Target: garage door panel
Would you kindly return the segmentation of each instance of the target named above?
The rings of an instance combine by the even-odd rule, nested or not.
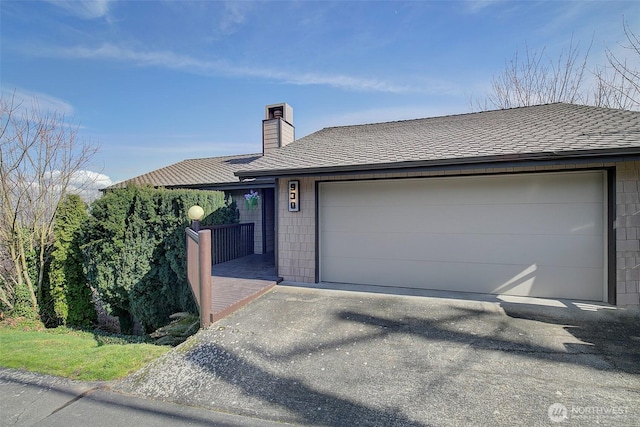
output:
[[[320,277],[322,281],[409,287],[533,296],[602,300],[604,292],[604,175],[600,172],[580,172],[481,177],[462,177],[320,183],[319,209]],[[529,278],[519,277],[528,270]]]
[[[325,232],[365,232],[373,228],[382,229],[391,233],[434,233],[438,232],[464,234],[468,233],[561,234],[602,234],[602,203],[548,204],[544,210],[539,209],[539,205],[534,209],[528,204],[490,205],[475,205],[472,209],[457,204],[458,209],[453,209],[449,206],[423,206],[413,211],[395,206],[377,206],[371,210],[356,206],[333,206],[324,208],[321,225]],[[416,215],[420,217],[421,221],[415,221]]]
[[[443,262],[455,262],[461,259],[475,263],[500,264],[515,264],[562,265],[574,267],[603,268],[603,250],[583,251],[585,247],[600,247],[601,236],[575,236],[569,239],[565,236],[551,235],[497,235],[423,234],[419,236],[414,233],[399,234],[395,233],[341,233],[325,240],[323,251],[330,257],[374,260],[379,263],[388,260],[409,260]],[[565,255],[560,259],[555,252],[560,252]],[[357,252],[352,251],[354,247],[358,248]],[[554,248],[553,252],[545,248]]]
[[[394,260],[387,263],[391,268],[380,270],[377,260],[369,260],[361,264],[345,264],[339,260],[330,258],[326,261],[331,272],[324,280],[328,282],[356,283],[388,287],[399,287],[430,290],[440,290],[525,296],[543,296],[549,298],[576,298],[574,282],[580,281],[584,290],[578,299],[593,300],[602,300],[601,280],[598,280],[600,269],[573,268],[550,266],[540,266],[536,264],[524,265],[508,265],[480,264],[457,262],[426,262],[406,260]],[[416,274],[417,270],[424,273]]]
[[[575,203],[600,201],[602,178],[592,172],[578,172],[564,178],[561,186],[557,186],[557,174],[528,174],[504,176],[500,175],[479,177],[475,176],[450,178],[411,179],[339,182],[334,183],[324,189],[326,196],[326,206],[354,205],[359,206],[382,206],[463,205],[528,203],[532,204],[545,203]],[[383,192],[385,196],[384,200],[378,197]],[[463,200],[458,196],[465,193]]]

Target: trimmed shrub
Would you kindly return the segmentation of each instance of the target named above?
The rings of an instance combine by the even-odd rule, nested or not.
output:
[[[200,205],[208,215],[200,222],[204,225],[238,223],[239,213],[234,202],[226,199],[223,192],[213,191],[155,189],[151,187],[129,187],[109,192],[93,203],[84,233],[85,238],[83,247],[85,271],[90,282],[97,291],[108,312],[119,317],[122,333],[129,333],[135,319],[139,321],[148,333],[169,323],[169,315],[176,312],[198,313],[188,284],[186,274],[186,252],[184,230],[190,223],[185,212],[193,205]]]

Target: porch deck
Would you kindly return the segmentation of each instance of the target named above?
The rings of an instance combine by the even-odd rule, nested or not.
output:
[[[254,254],[212,266],[212,309],[214,322],[236,311],[245,305],[272,289],[280,280],[275,274],[275,268],[274,253],[262,255]]]

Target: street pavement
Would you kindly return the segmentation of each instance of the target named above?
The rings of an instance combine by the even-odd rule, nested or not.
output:
[[[197,426],[282,426],[283,424],[172,403],[137,397],[111,391],[108,383],[92,383],[72,381],[62,378],[21,371],[0,368],[0,426],[58,426],[62,427],[83,426],[105,427],[122,426]]]

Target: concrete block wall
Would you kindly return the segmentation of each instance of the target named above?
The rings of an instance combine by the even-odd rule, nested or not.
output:
[[[366,174],[320,177],[301,177],[279,180],[278,185],[278,274],[288,281],[310,283],[314,283],[316,275],[315,267],[316,229],[315,223],[316,215],[315,196],[316,181],[429,177],[518,172],[557,171],[590,168],[616,167],[616,247],[617,306],[639,307],[640,283],[640,250],[638,238],[640,237],[640,162],[619,162],[615,163],[572,164],[499,168],[486,168],[408,173]],[[287,184],[290,179],[296,179],[300,181],[301,212],[287,212]]]

